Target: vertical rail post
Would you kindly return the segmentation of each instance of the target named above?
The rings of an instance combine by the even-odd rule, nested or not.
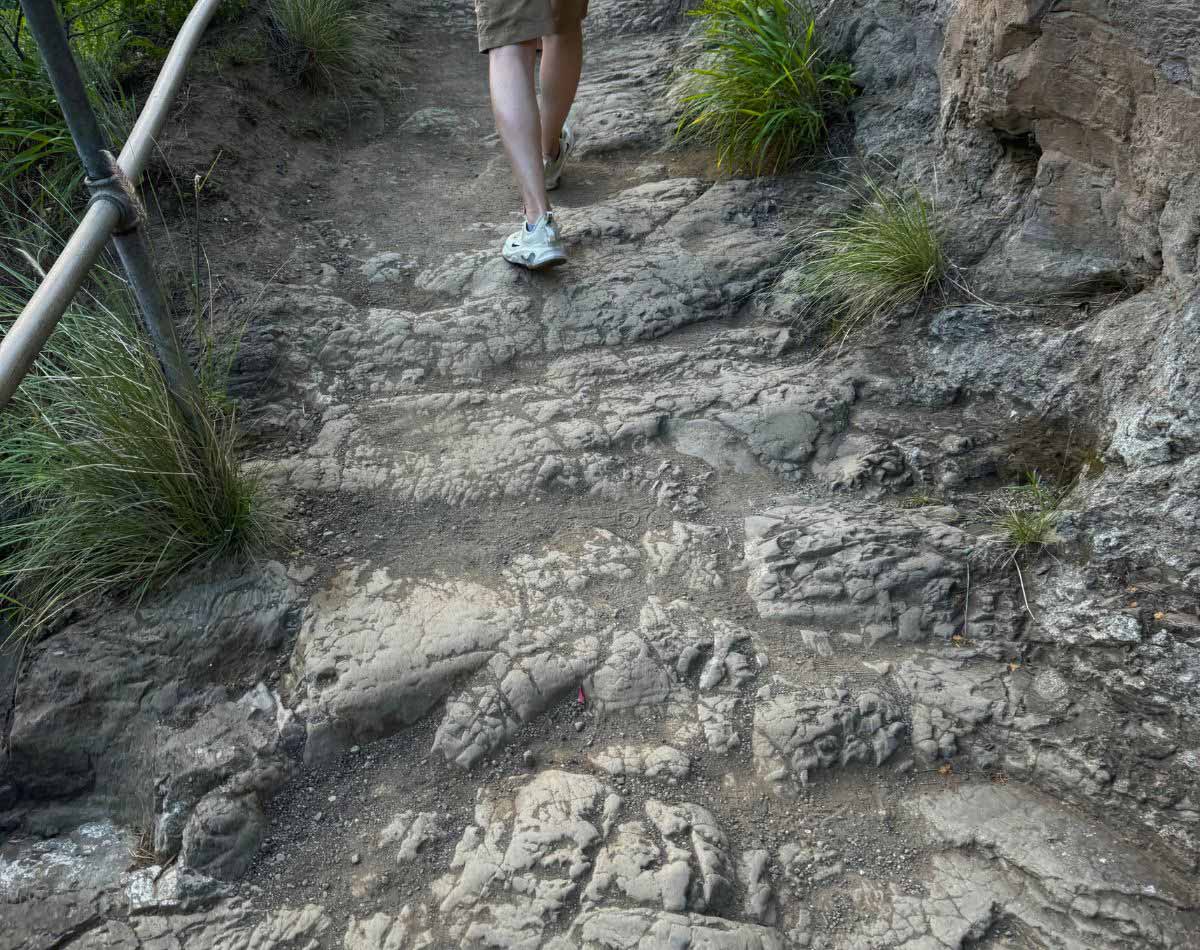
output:
[[[122,217],[112,237],[137,303],[143,329],[152,343],[170,391],[186,420],[196,428],[199,424],[199,388],[194,374],[180,344],[140,226],[144,214],[134,186],[108,149],[71,49],[66,31],[53,0],[20,0],[27,23],[39,50],[86,173],[93,203],[104,200],[118,206]]]
[[[67,35],[53,0],[20,0],[27,25],[36,43],[67,123],[71,135],[88,177],[95,180],[107,177],[108,168],[101,155],[106,148],[104,137],[87,95],[86,88],[70,49]]]

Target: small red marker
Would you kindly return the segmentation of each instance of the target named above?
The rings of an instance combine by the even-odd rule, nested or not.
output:
[[[577,704],[582,706],[586,704],[586,698],[581,684],[578,688]]]

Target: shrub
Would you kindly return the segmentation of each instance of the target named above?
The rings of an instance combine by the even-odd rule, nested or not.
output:
[[[702,20],[705,56],[684,84],[677,135],[694,137],[715,147],[719,169],[773,174],[820,143],[825,137],[829,114],[850,99],[852,70],[849,64],[834,59],[819,40],[810,8],[796,0],[706,0],[690,14]]]
[[[850,190],[855,206],[830,227],[817,229],[800,238],[800,248],[809,257],[801,272],[800,287],[810,298],[810,306],[829,318],[835,339],[844,342],[860,325],[890,311],[917,303],[943,276],[948,265],[928,202],[917,192],[887,189],[868,177],[861,186]]]
[[[57,197],[73,195],[82,183],[84,172],[48,78],[37,62],[6,62],[0,57],[0,193],[14,193],[40,213],[51,211]],[[134,103],[107,74],[84,60],[81,65],[95,112],[106,135],[113,142],[122,142],[134,122]]]
[[[135,326],[131,300],[115,277],[100,271],[91,289],[77,298],[0,420],[0,515],[5,521],[0,539],[0,605],[20,634],[30,634],[57,618],[80,599],[97,593],[127,592],[140,596],[188,569],[222,559],[248,556],[267,547],[274,533],[260,484],[240,469],[236,453],[237,427],[233,412],[212,396],[215,380],[203,380],[198,432],[189,427],[169,394],[152,349]],[[0,263],[0,329],[6,328],[27,299],[34,282],[32,258]]]
[[[284,69],[297,75],[310,85],[331,84],[351,70],[354,63],[360,25],[349,0],[271,0],[269,9],[272,27],[272,37]]]

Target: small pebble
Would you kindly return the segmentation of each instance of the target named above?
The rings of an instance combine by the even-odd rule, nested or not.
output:
[[[359,853],[355,851],[350,857],[350,863],[353,865],[357,865],[361,862],[361,857]]]

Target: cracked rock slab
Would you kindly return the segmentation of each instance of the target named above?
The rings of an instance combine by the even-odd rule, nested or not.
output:
[[[284,752],[282,734],[294,726],[291,713],[280,702],[278,696],[261,684],[236,702],[216,705],[186,730],[168,736],[157,754],[154,768],[158,809],[154,829],[154,846],[157,857],[166,858],[179,854],[182,866],[226,881],[240,876],[255,853],[265,827],[264,804],[289,775],[291,766]]]
[[[987,721],[1004,721],[1009,709],[1009,699],[1005,681],[1006,666],[985,660],[975,663],[922,655],[900,664],[894,678],[911,700],[911,740],[913,749],[928,762],[950,758],[960,751],[960,742]]]
[[[423,716],[448,691],[455,680],[482,667],[510,632],[516,615],[513,603],[494,591],[465,581],[393,580],[382,571],[355,570],[339,577],[332,588],[316,595],[293,656],[293,671],[309,692],[310,716],[324,716],[310,723],[308,758],[320,757],[331,740],[325,735],[332,730],[347,744],[385,736]]]
[[[609,747],[592,754],[589,759],[593,765],[612,776],[643,776],[649,778],[664,778],[685,779],[690,771],[690,760],[686,754],[670,746],[643,747],[627,745]]]
[[[1081,950],[1115,950],[1128,947],[1181,948],[1189,946],[1200,923],[1200,894],[1195,881],[1123,842],[1104,826],[1027,788],[969,783],[956,789],[923,796],[906,806],[922,818],[946,850],[936,861],[926,897],[894,895],[891,912],[879,915],[850,945],[857,948],[883,944],[911,949],[956,945],[982,936],[998,920],[1020,921],[1031,943]]]
[[[706,911],[719,909],[728,903],[733,893],[734,872],[726,837],[710,810],[694,804],[671,804],[652,799],[645,804],[646,821],[630,821],[620,825],[615,836],[598,854],[593,875],[584,895],[585,906],[604,904],[610,891],[635,902],[670,911]]]
[[[765,849],[755,849],[741,853],[738,866],[739,881],[745,889],[744,914],[748,919],[764,924],[774,924],[776,916],[776,909],[773,902],[773,889],[769,875],[770,855]]]
[[[465,946],[486,946],[485,933],[492,939],[509,941],[500,946],[537,946],[547,921],[562,911],[579,887],[578,882],[592,867],[588,852],[608,832],[620,806],[621,798],[594,777],[550,770],[541,773],[509,797],[484,788],[478,792],[474,824],[467,828],[457,846],[449,874],[434,883],[432,890],[451,937]]]
[[[384,570],[363,568],[343,573],[313,599],[293,656],[292,670],[297,693],[304,697],[296,709],[308,722],[307,760],[316,761],[359,741],[385,736],[417,720],[443,698],[446,706],[432,748],[463,768],[472,766],[565,694],[582,687],[590,707],[603,714],[643,709],[668,701],[684,707],[694,701],[686,677],[698,671],[701,692],[720,691],[708,700],[715,729],[733,708],[725,693],[742,688],[756,673],[743,649],[750,632],[722,618],[709,616],[686,602],[647,594],[634,623],[619,623],[608,598],[614,585],[655,590],[665,562],[656,539],[639,547],[604,529],[570,528],[540,552],[515,557],[494,588],[443,578],[393,578]],[[716,576],[716,533],[687,528],[671,532],[672,564],[701,564],[709,578]],[[736,741],[725,730],[721,743]]]
[[[417,911],[410,905],[405,905],[396,916],[380,912],[366,918],[351,918],[343,942],[343,950],[431,950],[437,946],[436,939],[429,929],[420,929],[425,914]]]
[[[636,910],[603,909],[583,913],[576,919],[567,936],[550,942],[545,950],[659,950],[676,947],[709,950],[785,950],[785,943],[777,931],[751,923],[742,923],[700,914],[681,914]]]
[[[110,920],[71,942],[68,946],[82,950],[153,950],[168,948],[182,950],[319,950],[323,945],[321,937],[331,929],[332,921],[321,906],[310,904],[300,907],[284,907],[265,915],[246,902],[230,901],[221,903],[203,912],[129,917],[127,921]]]
[[[652,576],[656,582],[669,579],[694,591],[714,591],[722,589],[725,583],[720,567],[720,557],[715,548],[719,538],[719,529],[675,520],[669,529],[649,532],[641,540]]]
[[[879,766],[896,751],[907,731],[900,710],[877,693],[867,691],[850,700],[849,694],[818,698],[797,693],[761,696],[755,708],[753,751],[755,766],[761,776],[783,791],[791,783],[807,786],[818,770],[840,767],[856,762]]]
[[[268,562],[247,573],[195,578],[186,590],[162,593],[136,607],[108,611],[70,626],[30,652],[25,671],[17,687],[9,743],[8,774],[23,794],[33,798],[58,798],[86,791],[128,790],[143,785],[152,771],[154,722],[224,678],[232,662],[252,651],[270,652],[283,641],[287,616],[297,596],[280,563]]]
[[[746,560],[750,570],[748,589],[762,618],[783,620],[824,633],[831,632],[846,646],[871,646],[882,640],[913,642],[929,639],[949,640],[962,626],[968,558],[978,542],[958,528],[915,514],[879,506],[849,502],[837,505],[787,506],[746,518]],[[994,596],[972,591],[971,636],[988,640],[1004,634],[1004,617],[996,608]]]
[[[436,813],[405,811],[395,817],[380,833],[377,846],[381,849],[396,848],[396,863],[407,863],[415,860],[421,849],[430,842],[437,840],[443,836],[442,821]]]

